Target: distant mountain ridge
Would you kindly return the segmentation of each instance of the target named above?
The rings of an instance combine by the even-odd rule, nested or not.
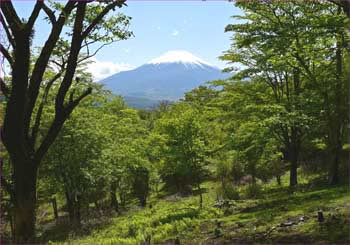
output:
[[[114,93],[125,97],[126,98],[131,97],[135,99],[138,97],[156,101],[165,100],[175,101],[183,97],[185,93],[203,84],[208,81],[227,78],[231,75],[223,72],[218,68],[206,62],[186,51],[170,51],[162,56],[158,57],[143,65],[132,70],[117,73],[100,81],[103,84]]]

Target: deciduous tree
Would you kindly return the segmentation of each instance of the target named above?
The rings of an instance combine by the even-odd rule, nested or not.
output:
[[[91,44],[101,42],[109,43],[118,40],[127,39],[132,34],[127,30],[130,18],[123,15],[107,16],[111,11],[124,5],[125,0],[118,0],[114,1],[106,1],[95,4],[91,1],[69,1],[65,4],[55,3],[50,7],[43,1],[37,1],[28,19],[21,19],[11,1],[2,2],[0,19],[6,35],[10,48],[6,49],[1,43],[0,48],[11,69],[11,77],[10,82],[6,83],[1,79],[1,89],[7,101],[2,131],[2,140],[9,154],[13,168],[13,187],[6,190],[13,195],[15,214],[15,243],[27,243],[34,242],[35,228],[35,218],[37,171],[44,156],[60,131],[64,123],[74,109],[86,96],[90,94],[92,89],[88,88],[79,94],[74,90],[69,90],[75,80],[75,75],[79,61],[79,53],[86,47],[87,57],[92,55],[88,49]],[[55,110],[53,120],[46,135],[38,141],[37,133],[40,129],[41,113],[34,114],[34,109],[38,102],[40,87],[44,85],[50,91],[52,82],[44,81],[45,73],[50,64],[52,58],[55,54],[55,48],[60,40],[68,40],[66,59],[64,63],[58,64],[64,69],[56,73],[55,80],[60,79],[55,97]],[[34,27],[40,13],[44,13],[51,26],[50,33],[37,58],[32,60],[33,49],[32,45],[35,34]],[[5,179],[1,177],[4,187],[8,186]],[[67,36],[63,34],[63,30],[68,30]]]

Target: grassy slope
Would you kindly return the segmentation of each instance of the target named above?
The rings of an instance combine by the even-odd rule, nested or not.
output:
[[[203,185],[206,190],[202,209],[198,209],[199,196],[177,198],[173,196],[160,198],[152,197],[150,201],[153,205],[153,209],[147,208],[143,209],[135,208],[119,216],[115,215],[105,224],[85,226],[78,232],[67,232],[67,226],[63,223],[53,227],[51,232],[42,237],[44,242],[79,244],[138,244],[144,242],[147,236],[151,235],[151,243],[172,243],[178,235],[181,243],[254,243],[350,243],[350,202],[349,187],[345,186],[330,187],[320,185],[300,184],[297,190],[292,195],[285,183],[280,188],[274,184],[265,185],[260,197],[256,199],[245,199],[231,202],[233,206],[226,208],[218,208],[212,207],[215,202],[215,182],[208,182]],[[317,211],[320,207],[323,211],[326,220],[321,226],[317,220]],[[280,223],[294,222],[298,224],[280,228]],[[300,217],[304,217],[304,221],[300,222]]]

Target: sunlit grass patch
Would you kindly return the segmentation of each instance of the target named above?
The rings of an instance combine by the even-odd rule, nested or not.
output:
[[[173,243],[177,236],[184,243],[210,243],[214,242],[227,243],[251,243],[255,242],[266,243],[319,242],[335,243],[348,241],[347,235],[350,228],[349,220],[350,213],[346,211],[350,204],[349,188],[345,186],[338,186],[332,187],[326,186],[316,187],[307,183],[301,184],[291,192],[287,185],[278,186],[271,184],[262,185],[261,196],[253,199],[232,200],[229,207],[218,208],[213,206],[216,202],[215,188],[218,183],[210,181],[203,184],[206,191],[203,195],[203,208],[199,208],[199,195],[192,195],[184,197],[178,196],[174,199],[170,198],[173,194],[164,195],[160,198],[155,196],[151,197],[152,208],[137,208],[112,217],[110,221],[103,226],[93,229],[85,234],[72,234],[65,236],[53,236],[52,243],[83,244],[141,244],[151,237],[151,243]],[[317,212],[320,208],[323,212],[325,217],[325,224],[320,226],[317,220]],[[284,227],[280,224],[294,222],[295,224]]]

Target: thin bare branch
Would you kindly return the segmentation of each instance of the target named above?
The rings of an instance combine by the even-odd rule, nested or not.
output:
[[[33,126],[31,135],[30,140],[30,144],[34,149],[35,143],[39,129],[41,120],[41,118],[44,106],[46,104],[48,95],[51,87],[55,81],[57,81],[61,76],[63,72],[63,69],[53,77],[47,84],[45,88],[44,94],[43,94],[41,102],[39,106],[38,111],[36,115],[34,126]]]
[[[0,11],[0,21],[6,33],[7,37],[7,38],[9,42],[12,46],[14,49],[16,45],[15,43],[15,39],[14,41],[13,35],[10,31],[8,26],[6,22],[5,21],[4,17]]]
[[[41,9],[42,9],[43,1],[41,0],[37,0],[37,1],[30,16],[26,25],[25,28],[27,31],[31,31],[33,28],[35,22],[39,14]]]
[[[11,56],[5,47],[0,43],[0,51],[2,54],[6,59],[9,63],[12,69],[13,65],[13,60]]]
[[[90,55],[89,54],[83,58],[79,60],[78,59],[78,63],[80,63],[96,55],[99,51],[100,50],[104,47],[111,44],[115,42],[116,41],[110,41],[112,42],[105,43],[102,45],[96,50],[95,51],[95,52]]]
[[[64,109],[64,103],[65,97],[72,83],[73,79],[76,69],[77,65],[77,61],[83,40],[81,35],[83,28],[83,21],[85,16],[86,10],[86,2],[78,2],[75,20],[74,23],[73,32],[70,51],[69,54],[66,71],[62,82],[58,91],[55,103],[55,109],[57,114],[63,113]]]
[[[0,5],[0,7],[5,17],[11,31],[14,35],[22,29],[23,24],[16,12],[11,1],[2,1]]]
[[[43,3],[42,8],[50,20],[50,23],[51,21],[52,25],[55,25],[56,23],[56,18],[54,12],[46,5],[44,4],[46,3]]]
[[[54,60],[50,60],[50,62],[54,64],[60,68],[61,69],[65,67],[65,63],[63,59],[62,58],[62,63],[60,63]]]
[[[70,114],[76,106],[80,103],[80,101],[90,94],[92,93],[92,88],[90,87],[84,91],[78,98],[74,100],[68,105],[67,110],[68,110]]]

